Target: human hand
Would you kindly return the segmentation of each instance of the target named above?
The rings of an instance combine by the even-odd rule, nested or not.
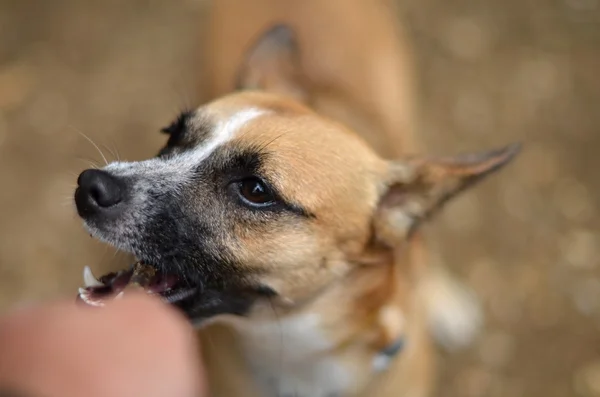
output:
[[[135,295],[117,301],[102,309],[78,306],[71,302],[61,302],[19,310],[0,318],[0,397],[197,397],[204,390],[203,375],[193,330],[184,318],[164,304],[149,297]]]

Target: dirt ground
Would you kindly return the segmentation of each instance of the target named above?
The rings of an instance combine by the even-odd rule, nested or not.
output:
[[[596,155],[600,147],[600,0],[401,0],[402,19],[408,27],[418,56],[424,140],[432,153],[449,153],[519,140],[525,142],[525,152],[517,162],[483,186],[453,203],[442,217],[427,228],[437,237],[446,261],[477,291],[486,309],[486,329],[475,345],[466,351],[444,356],[439,397],[511,396],[538,397],[600,396],[600,158]],[[122,266],[129,259],[90,239],[79,223],[71,201],[76,175],[91,162],[104,161],[85,136],[95,141],[109,158],[141,159],[155,153],[164,138],[156,132],[184,106],[195,104],[197,82],[202,78],[195,62],[205,6],[204,1],[116,0],[0,0],[0,311],[21,302],[73,295],[80,282],[82,266],[89,265],[98,272]]]

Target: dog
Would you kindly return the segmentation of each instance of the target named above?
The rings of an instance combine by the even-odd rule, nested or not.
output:
[[[92,236],[131,254],[154,271],[147,290],[183,311],[198,328],[212,396],[299,396],[303,397],[358,396],[429,396],[435,379],[431,315],[451,302],[457,287],[428,264],[427,253],[419,228],[450,200],[509,163],[520,150],[517,144],[475,153],[445,157],[419,155],[415,137],[414,102],[409,51],[396,24],[391,3],[384,1],[339,0],[294,2],[267,0],[249,1],[219,0],[212,5],[206,60],[207,104],[183,113],[162,131],[169,137],[157,157],[139,162],[114,162],[101,169],[86,170],[79,175],[75,198],[77,210]],[[132,276],[129,270],[97,279],[87,270],[81,295],[90,303],[120,291]],[[446,289],[449,301],[432,295]]]

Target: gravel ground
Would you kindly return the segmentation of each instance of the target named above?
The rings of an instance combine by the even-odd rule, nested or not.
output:
[[[427,231],[436,236],[445,260],[480,295],[486,309],[486,330],[469,350],[443,357],[444,362],[439,397],[512,396],[537,397],[600,396],[600,157],[592,155],[600,148],[600,6],[599,0],[402,0],[403,18],[416,45],[421,83],[423,137],[432,153],[458,152],[519,140],[525,142],[525,152],[516,163],[481,187],[456,201]],[[19,302],[74,295],[84,264],[99,272],[122,266],[130,259],[90,239],[81,227],[70,201],[77,173],[91,162],[103,161],[86,136],[97,142],[109,158],[141,159],[155,153],[164,138],[156,132],[184,106],[195,104],[200,76],[197,58],[204,8],[203,1],[115,0],[91,1],[61,0],[0,0],[0,285],[0,310]]]

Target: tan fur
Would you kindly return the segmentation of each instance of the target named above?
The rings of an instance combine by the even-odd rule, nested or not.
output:
[[[267,144],[270,155],[262,170],[286,199],[300,204],[316,217],[311,222],[256,226],[251,232],[236,229],[234,233],[241,243],[235,251],[239,260],[265,272],[259,280],[280,293],[272,304],[258,304],[246,321],[226,316],[200,332],[213,396],[265,396],[249,362],[262,357],[246,357],[244,351],[250,351],[243,321],[259,324],[319,314],[318,330],[330,346],[323,353],[349,373],[349,381],[341,396],[428,396],[433,388],[435,372],[423,285],[431,277],[421,237],[411,234],[414,221],[429,216],[445,198],[470,185],[472,181],[507,162],[515,150],[489,154],[481,159],[456,162],[421,158],[394,163],[383,160],[416,152],[413,81],[409,53],[395,22],[394,10],[389,1],[339,0],[252,0],[218,0],[213,3],[206,55],[208,99],[219,98],[235,90],[237,81],[247,88],[257,88],[287,97],[252,92],[230,95],[209,104],[204,110],[222,120],[243,108],[256,107],[268,113],[246,125],[228,145],[236,148]],[[271,25],[287,23],[298,34],[299,58],[292,50],[273,55],[269,46],[251,51]],[[401,336],[407,340],[407,345],[384,372],[373,372],[373,358]],[[288,349],[297,349],[294,339],[274,338],[268,343],[282,344],[282,361]]]

